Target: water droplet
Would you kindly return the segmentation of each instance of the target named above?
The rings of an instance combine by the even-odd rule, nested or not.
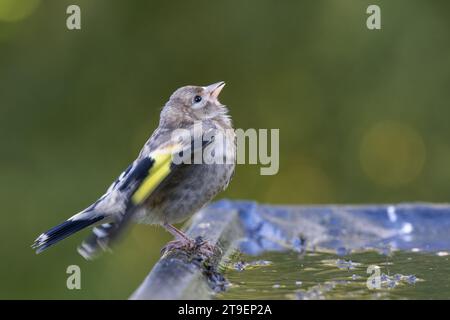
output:
[[[390,221],[394,223],[395,222],[397,221],[397,216],[395,206],[389,206],[387,209],[388,217]]]
[[[415,275],[408,275],[406,281],[410,284],[416,284],[414,283],[418,280],[417,279]]]
[[[407,222],[408,223],[404,223],[400,231],[403,234],[408,234],[412,232],[413,231],[413,227],[412,224]]]

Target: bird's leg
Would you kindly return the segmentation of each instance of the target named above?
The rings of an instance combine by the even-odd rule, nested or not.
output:
[[[163,254],[169,251],[171,251],[177,249],[182,250],[191,251],[194,249],[195,245],[195,241],[190,238],[181,231],[176,228],[172,225],[164,222],[163,226],[168,232],[172,234],[175,238],[173,241],[171,241],[162,248],[161,253]]]
[[[165,246],[163,247],[161,251],[163,254],[169,251],[176,249],[191,251],[198,251],[202,254],[208,256],[212,255],[216,249],[214,245],[211,244],[200,236],[195,239],[191,239],[184,233],[170,224],[166,223],[162,225],[165,229],[175,237],[175,240],[171,241]]]
[[[162,225],[164,226],[163,227],[170,233],[178,240],[195,241],[191,239],[184,233],[183,232],[172,225],[171,224],[166,223]]]

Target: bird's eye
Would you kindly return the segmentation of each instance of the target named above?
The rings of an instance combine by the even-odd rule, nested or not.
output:
[[[198,95],[197,94],[194,98],[194,103],[198,103],[202,101],[202,97]]]

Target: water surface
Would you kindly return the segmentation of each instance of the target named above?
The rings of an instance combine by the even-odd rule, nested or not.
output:
[[[447,252],[431,253],[408,251],[395,251],[386,255],[376,251],[367,251],[343,255],[339,255],[333,252],[308,252],[301,254],[291,251],[286,252],[270,252],[264,253],[259,256],[242,255],[234,258],[226,265],[225,276],[230,283],[228,290],[217,295],[216,299],[298,299],[302,300],[313,299],[450,299],[450,271],[449,256]],[[379,267],[380,272],[378,279],[373,272],[367,273],[369,266]],[[368,289],[368,278],[370,287],[375,289]]]

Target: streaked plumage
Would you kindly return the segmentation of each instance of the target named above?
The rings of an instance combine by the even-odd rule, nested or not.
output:
[[[38,253],[76,232],[91,225],[96,225],[91,236],[79,247],[78,251],[87,259],[94,257],[100,249],[106,250],[121,232],[124,227],[132,220],[141,223],[162,225],[181,241],[189,241],[181,232],[173,228],[171,224],[183,221],[215,197],[218,193],[226,188],[234,172],[235,164],[235,138],[227,108],[218,101],[217,97],[225,83],[221,82],[205,87],[187,86],[179,89],[173,93],[161,112],[159,126],[145,144],[136,160],[128,167],[108,189],[106,193],[90,206],[58,226],[40,235],[33,245]],[[199,153],[213,149],[217,156],[227,156],[227,163],[197,164],[175,163],[175,157],[191,158]],[[177,129],[188,130],[193,134],[189,141],[172,139]],[[224,141],[218,136],[227,138],[225,146],[219,145]],[[202,131],[195,131],[200,124]]]

